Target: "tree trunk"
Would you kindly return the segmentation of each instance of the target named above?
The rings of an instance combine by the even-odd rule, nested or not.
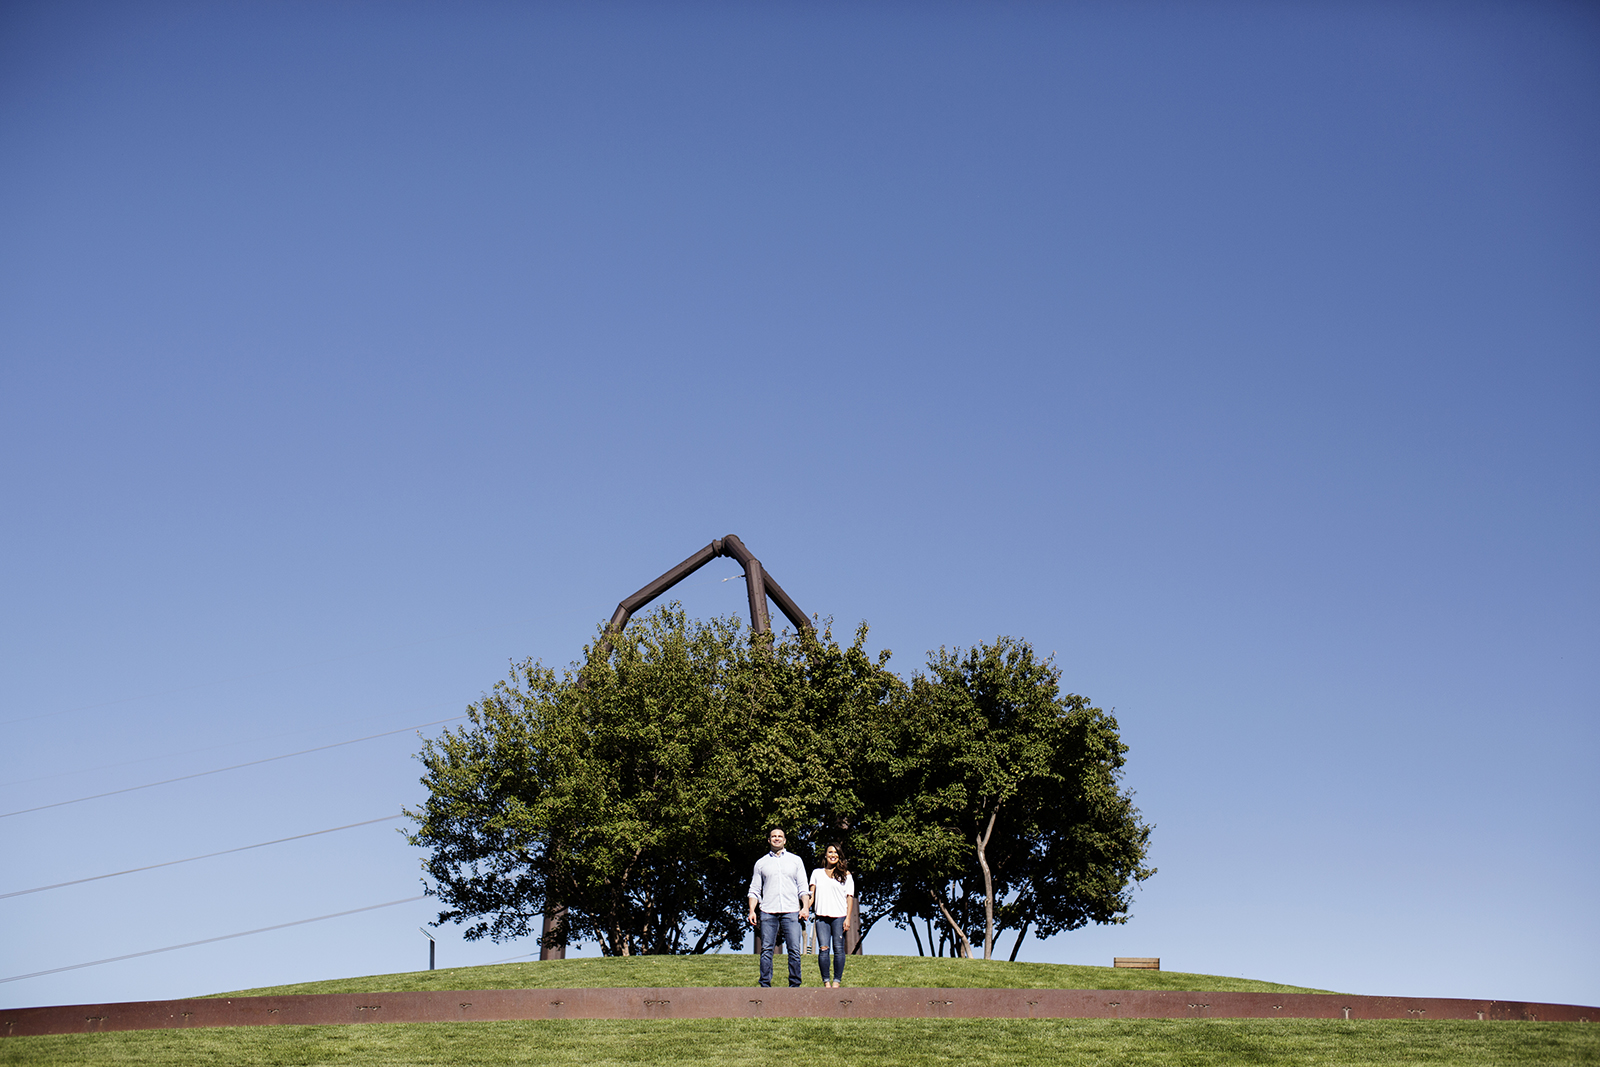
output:
[[[951,945],[953,954],[958,950],[963,958],[971,959],[971,942],[964,930],[958,925],[941,898],[930,890],[930,895],[935,901],[959,944],[959,950],[956,944]]]
[[[1011,951],[1009,961],[1014,962],[1023,939],[1026,935],[1031,924],[1029,922],[1025,922],[1022,927]]]
[[[574,889],[561,869],[546,869],[545,876],[547,897],[544,910],[539,955],[540,961],[566,958],[567,937],[566,924],[568,916],[566,906],[559,901],[569,898],[568,893]]]
[[[564,959],[566,954],[566,942],[562,929],[567,912],[563,905],[547,901],[540,944],[539,960]]]
[[[880,916],[865,922],[860,921],[859,901],[852,905],[852,917],[853,940],[848,954],[855,955],[864,955],[864,940]]]
[[[998,813],[998,802],[989,819],[984,831],[976,837],[977,858],[984,877],[985,897],[985,915],[984,960],[991,960],[994,937],[994,894],[992,873],[986,859],[986,846],[992,835]]]
[[[909,924],[908,922],[908,927],[913,936],[915,942],[918,949],[918,953],[919,957],[924,956],[922,941],[920,936],[915,928],[914,916]]]

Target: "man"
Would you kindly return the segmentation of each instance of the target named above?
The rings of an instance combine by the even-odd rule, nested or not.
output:
[[[759,905],[760,913],[758,932],[761,939],[760,986],[769,988],[772,984],[774,951],[780,930],[785,942],[788,959],[790,988],[802,985],[802,968],[800,924],[807,919],[811,898],[808,882],[801,859],[785,851],[786,839],[783,829],[774,827],[769,834],[770,852],[756,862],[748,894],[749,906],[748,922],[757,928]]]

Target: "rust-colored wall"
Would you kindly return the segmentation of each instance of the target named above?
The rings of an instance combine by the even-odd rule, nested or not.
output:
[[[747,987],[488,990],[305,995],[114,1003],[0,1010],[0,1035],[15,1036],[144,1029],[248,1025],[519,1020],[523,1019],[864,1018],[1263,1018],[1519,1020],[1600,1022],[1600,1007],[1481,1000],[1228,992],[871,988],[832,989]]]

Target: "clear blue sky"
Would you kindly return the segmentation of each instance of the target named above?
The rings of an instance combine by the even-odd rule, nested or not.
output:
[[[9,3],[0,10],[0,807],[4,813],[392,731],[399,734],[125,794],[0,818],[4,893],[383,817],[419,800],[416,725],[455,716],[522,656],[565,664],[625,595],[718,535],[738,533],[805,609],[871,632],[906,674],[933,648],[1016,634],[1057,655],[1066,684],[1119,716],[1158,874],[1137,895],[1131,923],[1024,944],[1022,959],[1108,964],[1114,955],[1160,955],[1167,969],[1236,974],[1356,992],[1598,1002],[1600,531],[1600,17],[1588,5],[1551,3],[660,4]],[[419,854],[383,824],[0,901],[2,978],[375,905],[419,893]],[[425,966],[427,901],[0,986],[2,1005],[164,997]],[[679,588],[692,614],[744,613],[737,566],[722,560]],[[534,946],[462,943],[454,926],[439,933],[441,964],[498,961]],[[909,936],[879,927],[868,949],[912,952]]]

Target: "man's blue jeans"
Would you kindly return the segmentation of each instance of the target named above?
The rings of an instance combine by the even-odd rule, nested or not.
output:
[[[759,915],[762,948],[760,958],[760,986],[771,987],[773,974],[773,956],[780,930],[788,953],[789,987],[799,987],[802,983],[801,931],[797,912],[771,913],[762,911]]]

